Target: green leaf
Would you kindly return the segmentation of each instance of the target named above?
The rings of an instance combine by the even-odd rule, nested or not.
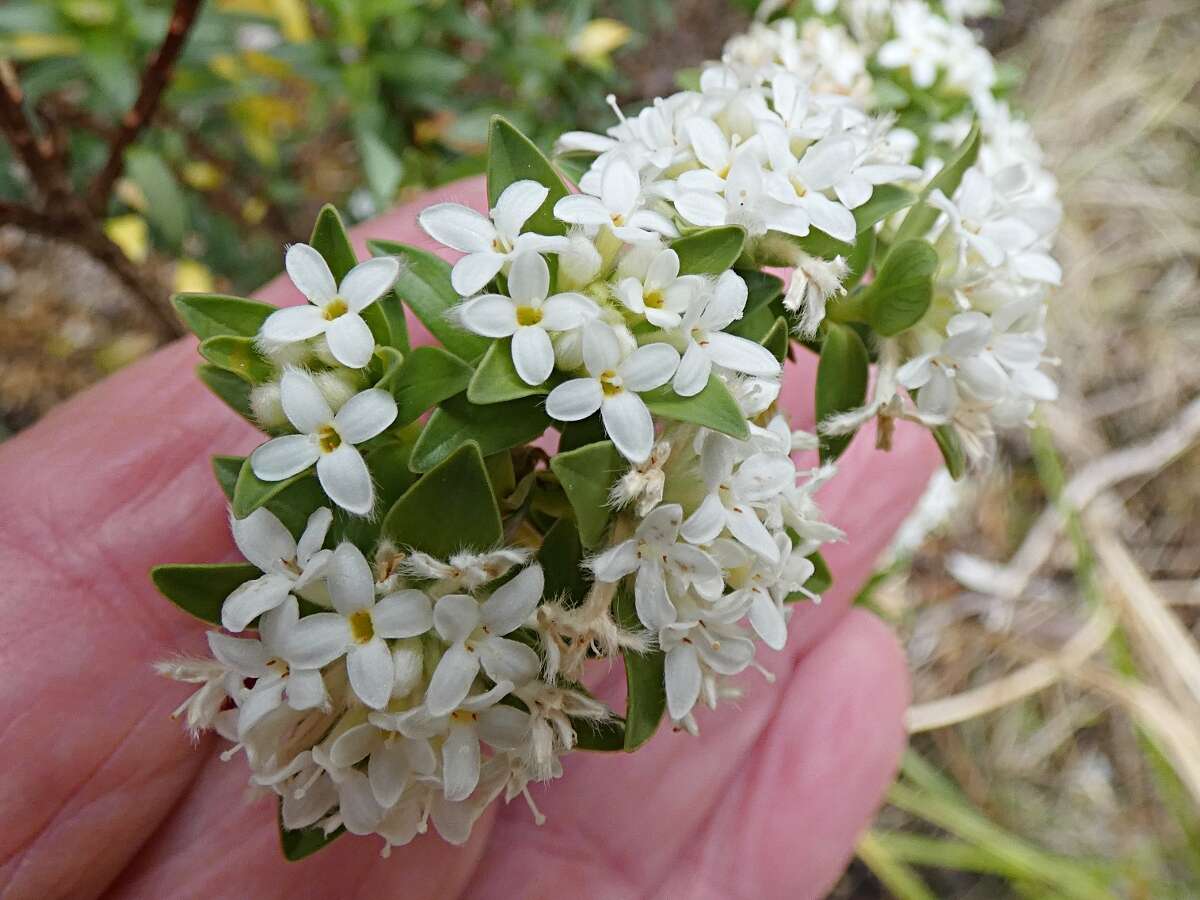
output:
[[[951,155],[943,167],[922,192],[919,202],[907,213],[895,237],[895,244],[911,239],[923,237],[936,222],[939,212],[927,200],[934,190],[940,190],[948,197],[952,197],[967,170],[973,165],[978,155],[981,141],[980,125],[976,120],[967,136]]]
[[[330,204],[325,204],[321,209],[316,219],[309,241],[310,245],[325,259],[336,282],[340,283],[357,264],[357,257],[343,222],[336,208]]]
[[[210,363],[220,368],[238,375],[256,385],[269,380],[275,373],[275,367],[260,354],[251,338],[228,335],[220,335],[204,340],[199,347],[199,352]]]
[[[245,458],[240,456],[216,455],[211,458],[215,476],[228,501],[232,502],[236,482]]]
[[[593,720],[573,717],[571,722],[576,734],[575,750],[602,752],[615,752],[629,749],[627,745],[628,739],[624,721],[619,719],[601,722]]]
[[[490,345],[490,340],[459,329],[447,316],[448,311],[460,302],[460,298],[450,283],[450,266],[443,260],[427,251],[390,241],[370,240],[368,246],[374,255],[395,255],[403,264],[394,289],[404,303],[410,307],[418,318],[446,349],[468,362],[474,361],[483,355]]]
[[[388,380],[378,385],[391,391],[396,398],[398,410],[395,426],[407,425],[436,405],[462,392],[470,381],[473,369],[458,357],[436,346],[423,346],[412,350]]]
[[[242,584],[261,575],[261,570],[248,563],[229,563],[225,564],[170,564],[157,566],[151,570],[151,578],[157,589],[168,599],[186,612],[206,622],[219,625],[221,620],[221,606],[230,593]]]
[[[691,397],[680,397],[668,384],[640,395],[652,413],[672,420],[688,422],[710,428],[741,440],[748,439],[749,431],[745,418],[734,399],[720,379],[715,374],[710,376],[708,383],[700,393]]]
[[[832,574],[821,553],[817,551],[806,557],[814,564],[814,572],[803,587],[817,595],[823,594],[832,586],[833,580]]]
[[[966,470],[966,459],[959,437],[952,427],[946,424],[930,429],[942,455],[949,473],[954,480],[959,480],[964,474]]]
[[[558,479],[572,507],[583,546],[593,550],[602,542],[612,511],[608,503],[613,483],[627,467],[611,441],[603,441],[554,455],[550,460],[550,468]]]
[[[399,543],[428,553],[439,558],[445,558],[462,549],[486,550],[499,543],[503,536],[502,521],[479,446],[472,442],[461,446],[422,477],[399,498],[384,518],[382,533]]]
[[[311,469],[280,481],[270,482],[259,479],[253,472],[249,457],[240,469],[234,488],[232,510],[235,517],[239,519],[244,518],[260,507],[268,507],[294,535],[300,533],[312,512],[324,505],[332,506]]]
[[[485,354],[472,376],[467,392],[468,399],[473,403],[484,405],[502,402],[547,393],[547,387],[542,385],[534,386],[528,385],[517,373],[511,357],[511,338],[495,341]]]
[[[736,269],[737,274],[746,282],[748,290],[747,300],[743,313],[743,317],[768,306],[783,295],[785,287],[783,281],[778,277],[759,270],[747,269]]]
[[[788,352],[790,336],[790,330],[788,322],[784,317],[780,316],[775,321],[771,328],[759,342],[770,350],[777,360],[782,363],[785,359]]]
[[[861,338],[853,328],[830,321],[826,325],[826,334],[822,345],[816,380],[816,419],[818,424],[832,415],[862,406],[866,396],[868,373],[868,354]],[[837,459],[848,445],[853,435],[821,436],[820,457],[823,463]]]
[[[600,415],[598,413],[581,420],[557,425],[560,431],[560,437],[557,452],[561,453],[607,439]]]
[[[282,824],[282,812],[278,818],[278,828],[281,847],[287,860],[293,862],[299,861],[322,849],[346,832],[344,827],[340,827],[328,835],[322,828],[315,826],[302,829],[290,830],[285,829]],[[279,805],[282,806],[282,798]]]
[[[277,307],[257,301],[227,295],[196,293],[174,294],[172,302],[186,326],[202,341],[216,336],[227,335],[254,337],[267,317],[276,311]]]
[[[894,245],[876,275],[875,279],[867,288],[862,299],[868,322],[877,333],[886,336],[894,336],[915,325],[925,316],[933,297],[933,279],[940,260],[934,247],[924,240],[914,239]]]
[[[487,182],[489,206],[494,208],[500,196],[508,186],[519,180],[531,179],[549,188],[548,195],[539,208],[525,223],[523,230],[548,235],[566,234],[567,225],[554,217],[553,209],[558,200],[567,195],[567,189],[556,169],[534,144],[508,121],[499,116],[493,116],[490,123],[488,149]]]
[[[852,250],[846,258],[847,268],[847,273],[842,282],[843,289],[849,291],[859,284],[862,278],[870,268],[874,258],[877,241],[876,232],[871,228],[859,234]]]
[[[207,387],[231,408],[248,421],[258,427],[250,406],[249,397],[252,385],[241,376],[211,364],[205,363],[197,367],[197,375]]]
[[[387,203],[393,199],[404,175],[404,166],[402,161],[383,139],[372,131],[361,131],[358,136],[358,148],[369,188],[378,200]]]
[[[657,729],[666,709],[664,677],[665,653],[656,649],[641,654],[628,650],[623,653],[627,684],[627,700],[624,748],[627,752],[635,750],[651,738]],[[626,629],[641,630],[641,624],[637,617],[632,590],[618,590],[616,601],[616,617]]]
[[[186,200],[170,168],[158,154],[143,147],[132,147],[125,153],[125,166],[128,176],[141,190],[146,200],[146,216],[172,248],[178,248],[183,240],[187,227],[187,207]]]
[[[516,488],[516,477],[512,455],[508,450],[486,456],[484,460],[494,494],[498,502],[504,501]]]
[[[542,434],[551,423],[541,404],[528,398],[483,406],[474,404],[461,395],[446,400],[433,412],[417,442],[410,465],[417,472],[428,471],[468,442],[475,442],[483,453],[487,455],[529,442]]]
[[[406,430],[401,439],[390,438],[369,451],[367,459],[375,487],[375,510],[389,511],[396,502],[416,481],[418,476],[409,469],[409,462],[416,434],[408,434]],[[340,514],[334,518],[334,540],[349,540],[370,557],[370,553],[378,542],[380,529],[379,521],[357,516],[344,516]]]
[[[741,255],[746,235],[745,230],[741,226],[729,225],[702,229],[670,242],[670,248],[677,253],[680,263],[680,274],[702,274],[717,275],[732,267]]]
[[[584,552],[575,523],[567,517],[556,521],[546,533],[537,555],[545,576],[544,597],[549,598],[560,598],[566,607],[573,608],[583,604],[592,583],[582,567]]]

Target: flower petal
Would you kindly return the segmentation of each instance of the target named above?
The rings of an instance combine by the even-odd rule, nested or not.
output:
[[[294,557],[303,568],[317,551],[321,549],[332,520],[332,511],[327,507],[320,507],[309,516],[304,530],[296,546]],[[266,512],[265,508],[261,508],[255,512]]]
[[[377,726],[363,722],[347,729],[334,740],[328,751],[330,760],[337,768],[347,768],[355,765],[367,757],[382,742],[382,736]]]
[[[715,194],[696,191],[688,191],[681,194],[675,202],[676,211],[687,222],[694,225],[707,227],[725,225],[728,214],[728,208],[724,199]]]
[[[622,542],[593,558],[588,565],[596,580],[606,583],[615,583],[637,568],[639,559],[637,541],[631,539]]]
[[[697,509],[682,524],[680,534],[688,542],[699,545],[707,544],[717,537],[725,527],[726,511],[717,494],[708,494]]]
[[[672,386],[676,393],[684,397],[694,396],[704,389],[709,379],[712,362],[707,353],[694,340],[689,343],[672,380]]]
[[[500,195],[492,212],[492,217],[498,232],[506,238],[515,239],[525,222],[537,211],[548,195],[549,189],[536,181],[525,179],[511,183]]]
[[[610,396],[603,396],[600,406],[602,419],[606,432],[620,453],[631,462],[638,463],[644,462],[649,456],[654,444],[654,427],[651,415],[645,404],[637,394],[624,390]]]
[[[365,642],[352,646],[347,655],[347,671],[351,687],[362,702],[373,709],[382,709],[390,698],[394,674],[393,664],[391,654],[386,642],[382,637],[377,636]]]
[[[207,634],[208,643],[213,656],[226,667],[246,677],[263,678],[271,672],[265,664],[271,656],[260,640],[233,637],[210,630]]]
[[[323,706],[327,700],[327,695],[322,675],[318,669],[292,669],[288,675],[286,693],[288,705],[292,708],[298,710],[314,709]]]
[[[603,398],[603,392],[598,380],[593,378],[580,378],[568,381],[554,388],[546,398],[546,411],[553,418],[559,421],[577,421],[588,417],[600,409]]]
[[[525,568],[513,578],[495,590],[479,608],[479,617],[493,634],[506,635],[518,628],[533,614],[541,598],[544,586],[544,575],[541,565],[534,563]]]
[[[612,224],[609,211],[598,198],[583,194],[573,194],[564,197],[557,201],[554,208],[554,216],[564,222],[586,226],[595,226]]]
[[[382,807],[389,809],[396,804],[411,780],[411,771],[400,740],[380,746],[372,753],[368,765],[368,779],[375,797]]]
[[[317,461],[321,454],[315,441],[305,433],[301,435],[286,435],[272,439],[261,445],[250,454],[251,468],[256,477],[264,481],[281,481],[301,472]]]
[[[433,611],[433,625],[442,640],[453,643],[465,641],[478,626],[481,619],[479,604],[472,597],[462,594],[448,594],[438,599]]]
[[[375,339],[363,318],[355,312],[347,312],[333,320],[326,329],[325,333],[331,355],[341,364],[351,369],[361,369],[369,363],[375,348]]]
[[[701,685],[701,671],[697,654],[693,645],[689,643],[681,643],[666,653],[664,677],[668,711],[672,720],[678,721],[687,715],[693,708],[699,696]]]
[[[726,525],[737,540],[772,564],[779,562],[779,550],[771,536],[753,509],[738,504],[727,511]]]
[[[424,592],[407,588],[380,599],[371,612],[375,632],[385,638],[407,638],[425,634],[433,625],[432,605],[430,599]]]
[[[360,452],[351,444],[343,443],[331,453],[322,454],[317,461],[317,472],[320,483],[327,496],[335,503],[347,511],[359,515],[368,515],[374,506],[374,493],[370,473]]]
[[[400,264],[394,257],[382,256],[363,261],[350,270],[340,284],[338,293],[347,304],[352,312],[358,313],[374,302],[392,287],[400,271]]]
[[[438,242],[464,253],[475,253],[490,250],[496,235],[495,227],[486,217],[474,210],[457,203],[438,203],[425,209],[418,215],[418,222],[423,229]]]
[[[494,748],[500,750],[517,750],[525,740],[530,728],[530,714],[511,706],[499,705],[480,712],[477,725],[479,738]]]
[[[495,338],[511,336],[518,326],[515,305],[511,299],[499,295],[489,294],[463,303],[457,307],[457,315],[460,322],[467,330],[482,336]]]
[[[336,611],[345,617],[359,610],[371,608],[374,602],[374,577],[369,564],[360,550],[352,543],[342,542],[335,550],[327,569],[326,579],[331,600]]]
[[[657,558],[647,558],[639,566],[635,580],[635,605],[639,619],[649,629],[655,631],[675,621],[677,617],[677,612],[668,595],[663,569]]]
[[[625,215],[632,211],[641,191],[641,184],[637,172],[631,163],[623,156],[614,156],[604,168],[601,183],[601,200],[610,213]]]
[[[301,433],[311,433],[332,421],[333,414],[328,403],[312,377],[304,371],[288,366],[284,371],[280,383],[281,402],[286,416],[293,426]]]
[[[460,644],[454,644],[446,652],[438,663],[426,692],[425,705],[430,715],[437,716],[447,715],[456,709],[465,698],[479,670],[479,660],[476,655],[468,651]]]
[[[287,597],[292,583],[286,576],[278,574],[268,574],[244,583],[230,593],[223,603],[221,613],[223,627],[228,631],[236,633],[245,630],[252,621],[262,614],[280,605]]]
[[[337,784],[339,799],[339,812],[346,830],[353,834],[365,835],[373,833],[383,816],[383,811],[376,800],[369,784],[367,776],[354,769],[348,769],[341,776],[341,781]]]
[[[491,636],[479,643],[479,658],[484,670],[494,682],[508,682],[515,686],[524,685],[537,676],[541,666],[538,654],[530,647],[517,641],[495,636]]]
[[[544,383],[553,371],[555,359],[553,346],[546,331],[537,326],[524,326],[518,328],[513,336],[511,351],[513,364],[520,378],[527,384],[534,386]]]
[[[539,253],[528,251],[517,255],[513,261],[508,276],[508,294],[517,305],[528,305],[545,300],[549,290],[549,269],[545,260]]]
[[[680,361],[679,352],[672,346],[665,343],[650,343],[642,346],[632,352],[619,367],[624,386],[627,390],[637,392],[648,391],[667,383],[675,373]]]
[[[466,799],[478,785],[480,770],[480,746],[475,728],[470,725],[452,724],[442,748],[444,794],[447,801],[460,801]]]
[[[238,519],[231,515],[230,520],[232,535],[238,549],[246,559],[265,572],[274,571],[281,560],[290,560],[297,555],[297,546],[291,534],[277,517],[264,507],[260,507],[244,518]]]
[[[342,439],[351,444],[358,444],[375,437],[392,424],[397,414],[397,404],[391,392],[376,387],[360,392],[349,399],[340,409],[333,419],[333,425]]]
[[[466,255],[456,262],[451,273],[451,282],[454,289],[460,296],[469,297],[475,295],[499,273],[507,259],[506,255],[489,250]]]
[[[780,372],[780,365],[774,355],[762,345],[745,338],[723,332],[711,332],[708,336],[708,354],[714,363],[728,369],[741,373],[758,376],[774,376]]]
[[[334,298],[337,293],[337,286],[327,263],[320,253],[308,244],[298,243],[290,246],[285,255],[285,267],[292,281],[300,292],[312,303],[321,306]]]
[[[549,298],[542,307],[541,327],[548,331],[562,331],[578,327],[588,320],[596,317],[600,310],[594,302],[582,294],[569,292],[555,295]]]
[[[754,599],[749,612],[749,622],[759,636],[771,649],[778,650],[783,649],[787,639],[787,627],[782,611],[765,590],[754,591]]]
[[[317,613],[302,618],[288,636],[282,653],[291,666],[304,669],[318,669],[343,655],[350,648],[352,640],[347,620],[341,615],[334,613]]]
[[[289,307],[277,310],[269,315],[260,328],[259,333],[262,339],[270,343],[285,344],[306,340],[324,332],[329,323],[321,309],[315,306],[307,305]]]

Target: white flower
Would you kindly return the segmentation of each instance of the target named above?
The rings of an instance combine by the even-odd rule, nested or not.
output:
[[[678,214],[690,224],[707,227],[734,224],[743,226],[750,237],[758,237],[771,230],[801,236],[808,234],[810,220],[807,214],[796,206],[780,202],[766,191],[763,168],[752,152],[738,152],[722,186],[713,185],[680,189],[674,203]]]
[[[462,697],[445,712],[436,715],[426,705],[395,715],[377,714],[372,717],[374,721],[415,739],[445,736],[442,745],[442,779],[445,798],[450,801],[462,801],[475,790],[480,780],[480,739],[497,750],[514,750],[524,741],[529,730],[529,714],[519,709],[505,705],[495,705],[513,688],[510,682],[502,682],[483,694]]]
[[[771,122],[762,122],[760,130],[771,167],[766,188],[776,200],[798,207],[813,225],[832,237],[845,242],[853,242],[857,232],[857,223],[852,213],[842,203],[828,199],[822,192],[831,189],[840,182],[849,180],[857,152],[854,140],[845,134],[828,137],[809,145],[798,158],[792,153],[789,135],[783,127]]]
[[[285,701],[293,709],[302,710],[320,707],[328,702],[322,674],[315,668],[291,668],[283,658],[284,641],[299,619],[298,602],[289,596],[282,604],[263,614],[259,627],[260,639],[238,638],[216,632],[208,632],[208,642],[213,655],[238,677],[256,679],[255,684],[238,699],[238,735],[241,740],[251,728]]]
[[[977,168],[973,167],[965,171],[953,202],[937,189],[930,196],[930,203],[947,215],[950,230],[961,240],[964,247],[974,250],[989,267],[998,267],[1003,263],[1008,253],[1016,253],[1032,245],[1038,238],[1037,232],[1029,225],[1007,210],[996,194],[992,181]]]
[[[290,307],[274,311],[264,322],[260,331],[260,339],[268,345],[287,345],[324,334],[332,356],[341,364],[351,368],[362,368],[368,364],[375,349],[375,339],[359,313],[389,290],[399,274],[399,263],[393,258],[380,256],[355,265],[338,286],[324,258],[310,245],[299,243],[289,247],[285,257],[286,268],[293,283],[308,300],[310,305]]]
[[[666,504],[653,509],[638,526],[633,537],[616,545],[593,559],[589,565],[596,579],[602,582],[614,583],[635,570],[635,603],[639,618],[646,627],[656,630],[676,620],[676,611],[671,602],[669,588],[679,593],[694,584],[702,594],[719,596],[722,588],[721,569],[708,554],[696,547],[677,541],[684,512],[679,504]]]
[[[726,529],[741,543],[770,562],[777,562],[779,551],[774,539],[758,516],[756,507],[776,500],[795,480],[795,467],[789,457],[781,453],[758,452],[739,462],[737,456],[740,450],[737,442],[727,436],[711,433],[706,436],[701,455],[701,463],[707,494],[701,504],[683,524],[680,534],[689,542],[702,545],[711,542]]]
[[[660,647],[665,651],[664,680],[668,712],[672,720],[678,722],[689,714],[699,698],[706,670],[723,675],[734,675],[744,670],[753,661],[754,643],[733,626],[715,624],[702,624],[697,621],[680,621],[662,628],[659,634]]]
[[[827,302],[830,297],[845,293],[842,282],[848,271],[848,265],[843,257],[837,256],[832,260],[826,260],[797,250],[791,279],[783,300],[784,307],[793,313],[803,309],[798,328],[801,335],[808,337],[815,336],[817,328],[825,316]]]
[[[265,573],[239,586],[224,601],[221,613],[222,627],[234,633],[244,630],[256,617],[279,606],[291,592],[299,592],[322,575],[333,551],[321,549],[333,516],[330,509],[322,507],[312,512],[298,543],[275,515],[265,508],[261,507],[242,519],[230,518],[234,541],[242,555]]]
[[[559,332],[577,328],[600,313],[594,301],[578,293],[561,293],[548,297],[550,279],[548,265],[539,253],[523,252],[515,256],[508,279],[508,297],[491,293],[466,301],[456,309],[458,320],[473,333],[492,338],[512,337],[511,356],[518,375],[529,385],[540,385],[550,376],[554,366],[554,349],[548,332]]]
[[[545,578],[540,565],[534,564],[497,589],[481,604],[471,597],[463,594],[450,594],[439,598],[434,609],[433,622],[438,635],[450,645],[438,664],[430,680],[424,703],[431,716],[447,715],[462,703],[481,668],[494,682],[520,686],[537,675],[541,663],[536,652],[524,644],[504,637],[522,626],[540,603]]]
[[[704,288],[704,279],[697,275],[679,276],[680,261],[677,253],[669,248],[659,250],[647,261],[643,271],[623,277],[615,287],[616,296],[626,308],[660,328],[671,328],[678,325]]]
[[[390,717],[383,713],[371,713],[368,721],[347,728],[334,740],[329,749],[329,759],[338,768],[351,768],[367,758],[367,779],[375,800],[383,809],[389,809],[397,803],[404,791],[415,777],[433,775],[437,767],[437,758],[427,738],[406,736],[389,727]]]
[[[992,332],[990,318],[981,312],[971,311],[957,314],[947,322],[945,339],[935,351],[915,357],[901,366],[896,375],[897,381],[910,390],[920,389],[917,398],[918,409],[925,414],[947,417],[953,414],[960,400],[960,389],[966,392],[967,398],[987,404],[993,403],[1003,396],[1008,386],[1007,374],[996,358],[986,350]]]
[[[281,436],[268,441],[252,452],[250,459],[253,474],[265,481],[281,481],[301,472],[315,463],[319,480],[324,491],[336,504],[349,512],[364,515],[373,510],[374,493],[369,471],[356,445],[375,437],[392,424],[397,414],[396,401],[388,391],[374,388],[360,392],[348,400],[335,415],[309,374],[289,367],[281,378],[281,398],[286,415],[299,434]]]
[[[639,463],[647,460],[654,443],[654,424],[649,409],[638,394],[661,386],[670,380],[679,363],[679,353],[667,343],[655,343],[641,346],[622,359],[619,341],[609,328],[593,328],[586,333],[583,348],[584,361],[589,377],[570,380],[553,389],[546,398],[546,409],[550,416],[560,421],[578,421],[600,411],[606,432],[619,451],[632,462]]]
[[[451,277],[452,286],[462,297],[476,294],[519,254],[530,252],[555,252],[568,248],[566,237],[540,235],[529,232],[521,233],[522,227],[544,202],[549,192],[548,188],[532,180],[522,180],[510,184],[501,194],[489,218],[461,204],[451,203],[436,204],[423,210],[418,217],[419,224],[434,239],[447,246],[466,254],[453,267]]]
[[[621,240],[632,243],[654,239],[659,236],[676,237],[679,233],[669,219],[657,212],[644,208],[642,187],[636,168],[623,156],[614,156],[604,167],[597,196],[576,193],[562,198],[555,204],[554,215],[562,221],[591,228],[606,226]]]
[[[722,331],[742,316],[747,298],[747,286],[741,277],[730,269],[719,277],[710,298],[702,305],[695,306],[684,319],[680,327],[687,340],[687,347],[672,381],[674,390],[681,396],[694,396],[706,387],[713,364],[737,372],[758,377],[777,377],[781,370],[780,364],[771,352],[757,342]]]
[[[414,637],[426,633],[432,625],[431,605],[428,596],[417,590],[401,590],[376,601],[374,580],[370,567],[362,553],[353,544],[343,543],[335,550],[326,574],[331,599],[336,612],[314,614],[300,619],[284,640],[288,662],[300,668],[320,668],[343,656],[347,656],[347,671],[352,689],[365,705],[378,709],[384,707],[392,693],[395,677],[394,660],[385,639]]]

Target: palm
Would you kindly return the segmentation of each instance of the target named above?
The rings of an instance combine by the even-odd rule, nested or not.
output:
[[[6,626],[0,649],[0,766],[6,774],[0,792],[0,892],[12,897],[95,896],[107,890],[138,896],[367,896],[390,890],[410,897],[552,895],[574,890],[589,897],[817,895],[835,879],[891,775],[903,739],[900,717],[908,695],[904,664],[894,640],[877,621],[846,606],[924,483],[936,456],[926,436],[901,428],[892,454],[876,453],[867,434],[855,441],[822,498],[830,518],[848,532],[848,541],[826,550],[837,581],[821,608],[798,611],[787,651],[762,657],[779,679],[773,687],[748,674],[744,701],[701,717],[702,738],[662,733],[636,755],[575,754],[566,760],[566,777],[534,794],[549,820],[539,828],[519,800],[478,824],[469,846],[459,849],[427,836],[382,860],[378,841],[346,838],[301,864],[286,864],[277,849],[272,801],[244,802],[246,772],[242,761],[221,762],[211,738],[192,748],[169,714],[186,692],[153,676],[150,663],[178,651],[204,652],[203,628],[158,598],[145,573],[157,562],[215,561],[232,555],[224,505],[211,477],[207,457],[253,447],[254,432],[208,395],[192,374],[193,346],[174,345],[80,397],[0,449],[0,490],[8,514],[0,522],[0,619]],[[365,227],[365,233],[421,244],[413,204]],[[793,368],[787,389],[796,426],[812,426],[806,405],[813,368],[807,359]],[[469,181],[436,197],[481,202],[480,183]],[[261,296],[288,303],[292,289],[276,281]]]

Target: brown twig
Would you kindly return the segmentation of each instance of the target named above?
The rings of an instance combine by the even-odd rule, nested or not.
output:
[[[93,181],[88,193],[88,206],[97,214],[102,213],[113,185],[123,170],[125,152],[154,115],[162,95],[200,9],[202,0],[176,0],[163,43],[152,57],[143,72],[139,94],[132,107],[123,117],[110,145],[108,157],[104,167]]]
[[[0,59],[0,127],[28,172],[31,180],[47,202],[56,202],[70,193],[69,185],[54,143],[49,137],[37,135],[24,109],[25,97],[15,70],[9,61]]]

